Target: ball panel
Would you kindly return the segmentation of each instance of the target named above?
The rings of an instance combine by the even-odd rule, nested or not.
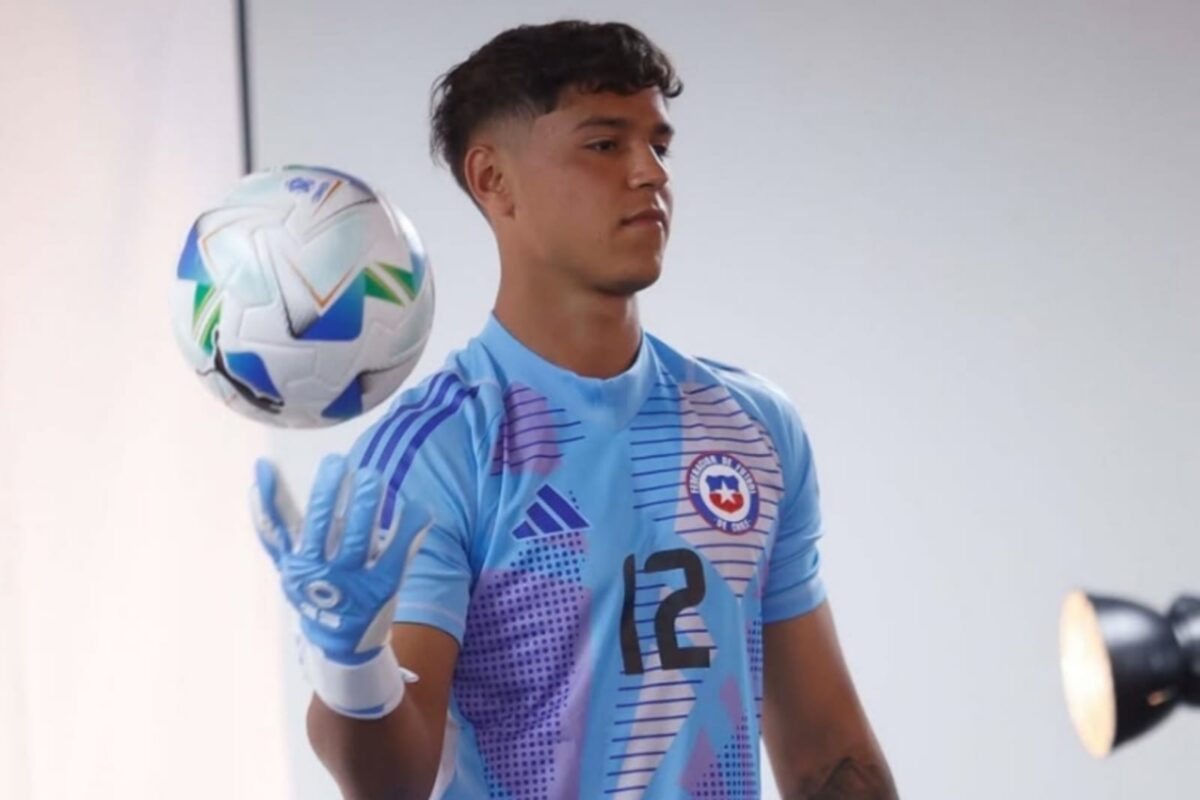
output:
[[[224,354],[225,362],[230,376],[239,379],[248,387],[278,402],[282,402],[283,398],[271,379],[264,361],[259,355],[253,352],[230,352]]]
[[[340,421],[355,417],[363,412],[363,395],[359,380],[356,378],[350,382],[343,393],[320,413],[323,418]]]
[[[366,277],[360,273],[351,280],[336,302],[317,318],[298,338],[307,341],[350,341],[358,338],[363,330],[364,301],[366,293]]]

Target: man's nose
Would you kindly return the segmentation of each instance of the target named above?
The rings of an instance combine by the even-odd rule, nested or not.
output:
[[[639,188],[644,186],[663,187],[669,179],[669,172],[653,146],[648,145],[639,149],[635,155],[630,175],[630,188]]]

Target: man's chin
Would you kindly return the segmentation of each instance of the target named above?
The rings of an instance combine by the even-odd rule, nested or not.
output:
[[[626,276],[616,280],[612,280],[602,284],[598,287],[601,292],[616,297],[628,297],[632,296],[656,283],[660,274],[656,271],[653,275]]]
[[[661,262],[656,262],[649,264],[640,264],[624,272],[624,274],[605,276],[598,282],[597,288],[602,292],[609,295],[625,297],[631,296],[653,285],[661,275]]]

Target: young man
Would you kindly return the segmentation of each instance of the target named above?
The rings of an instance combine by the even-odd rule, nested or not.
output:
[[[316,690],[307,719],[312,746],[349,798],[758,798],[760,729],[784,798],[895,798],[894,784],[843,662],[818,569],[818,487],[808,440],[791,403],[767,381],[735,368],[682,355],[641,329],[635,295],[658,279],[671,223],[672,194],[666,160],[673,133],[665,107],[682,89],[666,56],[628,25],[560,22],[505,31],[443,77],[435,90],[433,143],[496,234],[501,264],[500,294],[482,332],[422,384],[404,391],[385,418],[358,440],[348,458],[328,457],[319,469],[298,543],[277,506],[274,471],[258,463],[256,525],[301,621],[300,658]]]

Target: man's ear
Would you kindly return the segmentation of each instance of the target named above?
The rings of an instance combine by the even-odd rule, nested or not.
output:
[[[510,161],[496,142],[486,139],[477,142],[470,147],[464,157],[464,177],[471,195],[490,220],[512,216],[515,209],[512,182],[507,168]]]

